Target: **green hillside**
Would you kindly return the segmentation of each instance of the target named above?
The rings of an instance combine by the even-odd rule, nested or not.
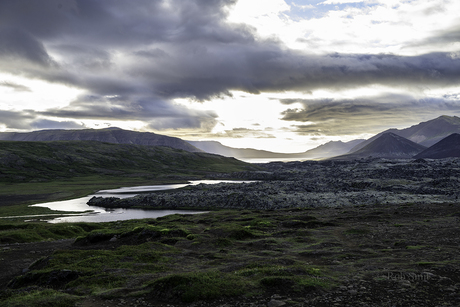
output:
[[[164,174],[192,174],[196,175],[217,172],[227,172],[248,170],[252,165],[233,159],[205,153],[193,153],[167,147],[104,143],[91,141],[26,142],[0,141],[0,182],[32,182],[53,180],[72,177],[94,175],[153,177]]]
[[[8,216],[26,214],[40,214],[43,209],[21,207],[24,209],[4,207],[14,205],[23,205],[81,197],[90,194],[99,190],[129,186],[186,182],[191,179],[198,179],[210,174],[255,170],[255,166],[235,159],[201,152],[194,153],[168,147],[125,144],[115,144],[92,141],[66,141],[32,142],[0,141],[0,206],[2,210],[1,216]]]

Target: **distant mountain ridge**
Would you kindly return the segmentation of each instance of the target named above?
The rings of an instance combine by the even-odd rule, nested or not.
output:
[[[411,127],[399,130],[400,129],[388,129],[361,143],[351,149],[349,153],[355,152],[361,149],[376,139],[383,134],[390,132],[403,137],[416,143],[427,147],[431,146],[453,133],[460,133],[460,118],[456,116],[448,116],[444,115],[434,119],[420,123]]]
[[[319,158],[326,158],[347,153],[354,147],[364,141],[364,139],[358,139],[346,142],[338,141],[331,141],[327,143],[320,145],[313,149],[306,151],[309,155],[315,156]]]
[[[192,145],[206,152],[220,155],[228,157],[243,158],[282,158],[290,154],[277,153],[264,150],[260,150],[248,148],[235,148],[223,145],[219,142],[215,141],[187,141]]]
[[[357,153],[356,157],[372,156],[376,157],[403,158],[403,157],[410,158],[414,155],[438,142],[453,133],[460,133],[460,118],[456,116],[450,116],[444,115],[434,119],[403,129],[388,129],[374,136],[367,140],[358,139],[347,142],[337,141],[332,141],[321,145],[305,152],[290,154],[272,152],[247,148],[243,149],[229,147],[215,141],[189,141],[190,144],[207,152],[240,159],[246,159],[261,158],[286,160],[299,159],[325,159],[344,155],[348,154]],[[388,133],[392,133],[416,144],[422,145],[422,147],[413,147],[418,149],[411,151],[405,152],[403,147],[409,148],[400,144],[401,147],[399,154],[386,152],[381,147],[378,151],[377,148],[369,148],[365,151],[359,151],[383,135]],[[396,146],[393,141],[386,145],[392,146]],[[374,143],[373,147],[378,146]],[[383,146],[382,142],[379,146]]]
[[[350,160],[366,158],[374,158],[397,159],[409,159],[426,149],[425,146],[418,144],[398,135],[391,132],[382,134],[364,147],[354,152],[348,154],[335,157],[330,159],[337,160]]]
[[[234,157],[238,159],[278,159],[282,160],[284,159],[288,160],[297,159],[315,159],[326,158],[347,153],[352,148],[364,140],[360,139],[347,142],[337,141],[330,141],[306,152],[294,153],[280,153],[263,150],[260,150],[248,148],[234,148],[226,146],[216,141],[187,141],[192,145],[206,152],[221,155],[228,157]]]
[[[25,133],[7,132],[0,133],[0,140],[15,141],[95,141],[118,144],[130,144],[150,146],[164,146],[183,150],[191,152],[202,152],[202,151],[179,138],[171,137],[148,132],[140,132],[125,130],[118,128],[107,128],[103,129],[93,129],[71,130],[42,130]]]

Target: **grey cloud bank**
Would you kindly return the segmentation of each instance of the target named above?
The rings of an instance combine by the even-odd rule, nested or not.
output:
[[[421,118],[432,119],[434,114],[442,113],[448,114],[460,112],[460,104],[458,99],[443,98],[417,99],[408,95],[387,93],[379,96],[367,97],[358,97],[351,99],[284,99],[280,101],[284,104],[289,105],[296,103],[300,103],[303,108],[290,108],[283,112],[283,120],[291,122],[302,122],[308,124],[294,125],[294,128],[298,133],[308,135],[345,135],[352,134],[358,131],[373,133],[378,133],[390,127],[396,127],[402,123],[411,122],[412,118]]]
[[[82,89],[85,93],[66,106],[41,112],[27,111],[9,111],[21,124],[8,120],[1,121],[9,128],[29,129],[38,116],[46,116],[65,123],[70,119],[141,120],[154,130],[183,128],[211,130],[217,122],[218,115],[212,110],[196,110],[173,103],[174,98],[185,98],[202,101],[231,95],[236,90],[252,93],[294,91],[306,92],[321,89],[336,91],[378,85],[405,90],[418,91],[421,87],[440,88],[458,85],[460,80],[460,57],[450,52],[439,52],[410,56],[383,54],[346,54],[336,53],[320,55],[306,51],[290,50],[277,39],[262,39],[251,26],[225,22],[228,10],[236,1],[226,0],[116,1],[65,0],[47,1],[3,0],[0,4],[0,64],[4,72]],[[402,97],[372,98],[368,97],[351,100],[294,100],[304,105],[303,109],[289,109],[281,114],[283,120],[300,122],[315,121],[315,125],[294,125],[293,129],[301,134],[343,134],[354,133],[377,118],[395,118],[394,123],[407,117],[406,113],[424,107],[423,113],[435,108],[459,112],[458,99],[423,101],[407,96]],[[458,40],[458,28],[454,28],[422,43],[434,45]],[[27,92],[27,87],[5,82],[0,85]],[[48,119],[51,127],[56,125]],[[39,127],[45,126],[43,119]]]

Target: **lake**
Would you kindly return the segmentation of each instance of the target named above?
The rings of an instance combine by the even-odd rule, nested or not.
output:
[[[141,193],[147,193],[157,191],[176,189],[191,185],[197,185],[202,183],[206,184],[231,183],[239,184],[252,181],[207,180],[197,180],[184,184],[174,184],[146,186],[124,187],[116,189],[98,191],[97,193],[83,197],[75,199],[37,204],[30,206],[35,207],[45,207],[52,210],[74,212],[82,212],[75,214],[70,214],[47,220],[46,221],[50,223],[75,222],[108,222],[134,219],[155,218],[167,215],[176,214],[195,214],[204,213],[204,211],[180,210],[152,210],[130,209],[110,209],[87,205],[87,203],[93,196],[104,197],[114,197],[123,198],[132,197]]]

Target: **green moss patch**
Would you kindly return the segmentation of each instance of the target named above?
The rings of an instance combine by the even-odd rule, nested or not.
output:
[[[244,293],[250,284],[242,278],[234,275],[226,274],[216,271],[207,271],[205,272],[199,272],[170,275],[166,277],[160,278],[147,285],[151,296],[164,300],[181,298],[179,299],[184,302],[191,302],[199,300],[206,300],[230,296],[236,296]]]

